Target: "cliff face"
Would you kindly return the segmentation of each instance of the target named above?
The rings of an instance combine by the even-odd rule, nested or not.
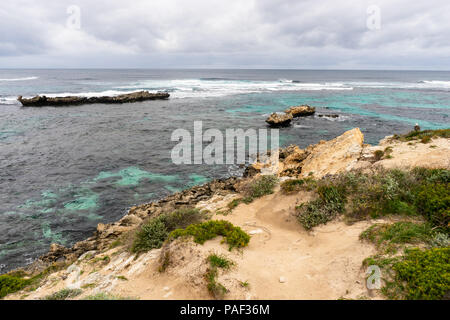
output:
[[[402,168],[421,166],[436,168],[450,168],[450,139],[434,138],[430,143],[412,142],[403,142],[391,139],[382,140],[379,146],[364,145],[362,132],[357,127],[330,141],[322,141],[305,149],[294,146],[281,149],[279,155],[280,160],[276,167],[269,167],[258,162],[247,170],[247,177],[219,180],[178,193],[159,201],[134,207],[120,221],[110,224],[100,224],[92,237],[69,248],[53,245],[49,253],[41,258],[30,267],[30,271],[38,271],[55,262],[64,263],[67,267],[50,275],[35,292],[27,293],[26,299],[38,299],[65,288],[79,289],[83,292],[79,297],[105,292],[118,296],[145,299],[210,299],[210,295],[206,289],[205,274],[209,267],[206,259],[212,252],[225,256],[234,262],[234,267],[228,271],[218,271],[217,279],[229,290],[225,298],[234,299],[336,299],[344,295],[355,298],[367,294],[364,271],[361,267],[363,259],[375,253],[374,245],[359,241],[359,234],[372,224],[385,220],[362,221],[349,226],[338,220],[333,221],[307,232],[297,223],[294,213],[297,206],[316,197],[312,192],[303,191],[292,194],[283,194],[277,186],[274,193],[259,198],[248,204],[241,202],[229,210],[231,201],[242,198],[243,186],[261,171],[277,174],[281,180],[310,177],[316,178],[357,169],[370,171],[379,167]],[[229,251],[219,238],[200,245],[191,241],[179,240],[171,242],[160,249],[155,249],[140,255],[129,252],[123,239],[129,234],[134,234],[143,221],[184,206],[189,206],[210,212],[212,219],[229,221],[251,235],[250,245],[240,251]],[[12,299],[24,298],[23,292],[6,297]],[[167,256],[170,261],[161,273],[161,266]],[[114,245],[118,238],[122,240],[120,244]]]

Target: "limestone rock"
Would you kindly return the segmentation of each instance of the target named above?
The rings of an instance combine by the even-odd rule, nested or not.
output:
[[[295,106],[291,107],[285,111],[286,114],[290,114],[294,117],[301,117],[313,115],[315,112],[315,107],[311,107],[308,105],[301,105],[299,106]]]
[[[311,175],[319,179],[327,174],[334,174],[350,170],[357,163],[362,151],[364,137],[359,128],[355,128],[346,132],[340,136],[327,142],[323,141],[316,145],[311,147],[311,151],[307,158],[302,162],[302,171],[301,176],[306,177]]]
[[[293,118],[292,114],[283,114],[273,113],[267,118],[266,122],[272,127],[286,127],[290,125]]]

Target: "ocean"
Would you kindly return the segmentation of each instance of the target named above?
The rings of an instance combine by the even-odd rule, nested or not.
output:
[[[29,263],[47,251],[51,242],[68,246],[91,235],[99,223],[108,223],[120,219],[131,206],[152,201],[173,193],[214,179],[242,174],[242,168],[234,165],[173,165],[170,152],[177,143],[170,140],[174,129],[181,128],[193,132],[193,121],[203,121],[204,130],[215,127],[223,132],[227,128],[258,129],[267,128],[265,120],[270,113],[284,110],[289,106],[307,104],[318,107],[316,115],[295,120],[291,127],[280,129],[280,146],[296,144],[302,147],[335,137],[352,128],[359,127],[364,134],[366,143],[375,144],[386,135],[409,132],[417,122],[424,129],[448,128],[450,111],[450,72],[426,71],[334,71],[312,70],[53,70],[0,70],[0,273]],[[29,97],[39,94],[50,96],[78,95],[83,96],[114,95],[138,90],[165,91],[172,95],[169,100],[117,105],[102,105],[98,104],[55,108],[22,108],[16,99],[18,95]],[[338,118],[318,117],[322,114],[338,114]]]

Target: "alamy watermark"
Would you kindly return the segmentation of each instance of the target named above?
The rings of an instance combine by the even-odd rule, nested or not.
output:
[[[80,30],[81,28],[81,9],[79,6],[75,5],[69,5],[71,6],[67,7],[66,12],[68,15],[68,17],[66,21],[66,27],[69,29],[76,30]]]
[[[367,269],[366,271],[366,275],[368,275],[366,282],[366,285],[367,289],[371,290],[376,289],[381,289],[381,271],[378,265],[370,265]]]
[[[371,5],[367,7],[366,12],[368,16],[367,15],[366,25],[368,29],[372,31],[379,30],[381,29],[381,10],[379,6],[375,5]]]
[[[221,130],[213,128],[203,131],[203,121],[194,121],[193,134],[188,130],[184,129],[176,129],[171,136],[171,141],[179,143],[171,150],[171,158],[173,163],[177,165],[184,164],[205,164],[210,165],[219,164],[235,165],[252,164],[256,162],[266,163],[272,166],[277,165],[279,158],[279,129],[251,129],[229,128],[225,129],[225,135]],[[204,143],[209,143],[205,146],[204,147]]]

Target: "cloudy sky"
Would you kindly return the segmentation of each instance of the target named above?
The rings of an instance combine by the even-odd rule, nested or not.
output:
[[[330,69],[439,69],[450,70],[450,0],[353,0],[188,0],[69,0],[17,0],[11,1],[1,0],[0,13],[0,68],[96,67],[101,68],[115,67],[150,68],[193,68],[197,67],[218,68],[307,68]]]

